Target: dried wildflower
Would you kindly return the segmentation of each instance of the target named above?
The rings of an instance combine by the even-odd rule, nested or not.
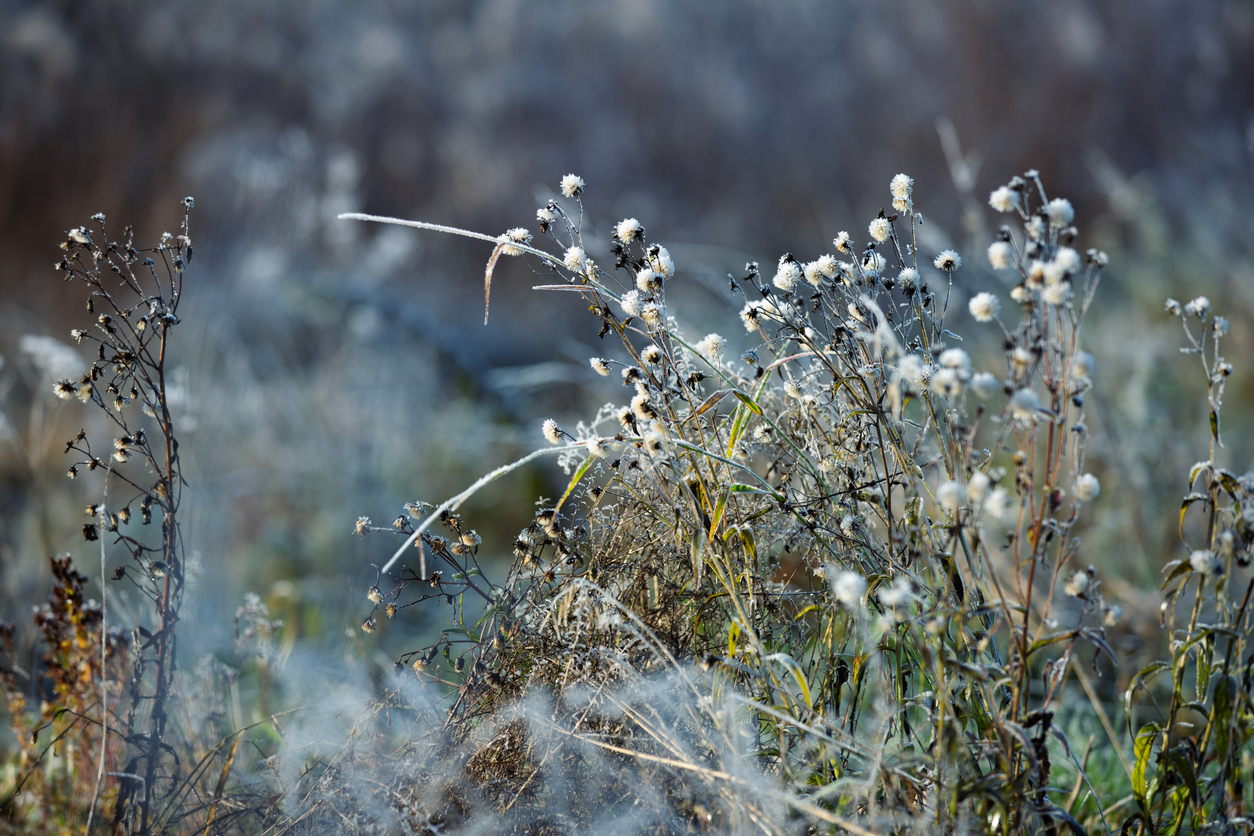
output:
[[[641,309],[640,316],[648,325],[656,327],[660,326],[664,316],[664,309],[656,303],[651,302],[645,304]]]
[[[1098,479],[1090,473],[1085,473],[1077,479],[1073,489],[1076,498],[1083,502],[1087,502],[1097,497],[1100,493],[1100,484]]]
[[[558,426],[553,419],[545,419],[542,424],[542,432],[546,440],[552,444],[556,444],[560,443],[560,438]]]
[[[639,292],[634,289],[623,294],[620,300],[620,305],[625,315],[629,317],[635,317],[640,315],[642,310],[642,300]]]
[[[659,245],[652,245],[648,251],[648,257],[650,265],[667,279],[673,278],[675,271],[675,264],[667,249],[663,246]]]
[[[546,231],[549,226],[557,220],[558,216],[553,210],[547,207],[540,207],[536,213],[537,219],[540,223],[542,231]]]
[[[716,333],[710,333],[695,345],[697,349],[705,358],[717,361],[721,356],[726,346],[726,342],[723,337]]]
[[[1074,210],[1071,204],[1068,200],[1061,198],[1056,198],[1047,205],[1046,210],[1051,226],[1062,228],[1068,226],[1074,218]]]
[[[801,399],[803,392],[797,383],[793,381],[787,381],[784,385],[783,390],[788,396],[795,399]]]
[[[881,243],[887,240],[891,232],[891,227],[886,218],[881,217],[875,219],[870,223],[868,231],[873,240]]]
[[[890,192],[893,198],[898,199],[911,199],[914,180],[904,173],[899,173],[893,177],[890,183]]]
[[[820,287],[824,277],[818,261],[813,261],[805,264],[803,268],[803,274],[806,282],[815,287]]]
[[[640,359],[645,363],[649,365],[656,365],[660,363],[663,357],[662,350],[655,344],[651,344],[643,349],[640,353]]]
[[[580,177],[572,173],[563,176],[560,182],[560,190],[563,196],[569,198],[574,198],[578,196],[582,193],[585,186],[585,181]]]
[[[889,588],[880,590],[878,594],[879,599],[882,604],[889,607],[896,607],[907,602],[914,597],[911,583],[908,577],[904,575],[898,575]]]
[[[1165,311],[1174,315],[1180,315],[1182,311],[1182,307],[1178,301],[1169,297],[1165,304]]]
[[[627,244],[642,237],[644,232],[644,228],[636,218],[628,218],[619,222],[615,228],[615,235],[622,244]]]
[[[967,500],[967,492],[963,485],[955,481],[947,481],[940,485],[937,491],[937,500],[941,508],[950,514],[955,514]]]
[[[1012,416],[1017,420],[1024,422],[1032,421],[1041,408],[1041,400],[1034,390],[1025,388],[1016,391],[1010,400],[1009,405]]]
[[[987,252],[990,265],[997,270],[1003,270],[1008,269],[1014,266],[1015,258],[1015,252],[1013,246],[1009,242],[1001,241],[996,241],[990,245]]]
[[[837,252],[848,253],[851,249],[851,239],[849,233],[845,231],[841,231],[833,240],[833,246]]]
[[[913,386],[920,387],[926,384],[929,377],[929,370],[927,365],[921,357],[912,354],[903,356],[898,362],[897,367],[898,375]]]
[[[570,270],[576,272],[582,271],[586,260],[586,254],[582,248],[577,246],[572,246],[566,250],[563,260],[564,265]]]
[[[912,292],[917,289],[920,283],[920,276],[917,270],[911,267],[906,267],[901,269],[896,280],[896,284],[904,291],[908,293]]]
[[[641,380],[643,374],[640,368],[635,366],[624,367],[621,373],[624,386],[629,386],[636,383]]]
[[[382,599],[382,595],[381,591],[377,585],[372,585],[367,592],[367,597],[370,602],[374,604],[380,603]]]
[[[875,251],[870,251],[865,256],[862,263],[863,270],[868,276],[875,277],[879,276],[885,268],[887,263],[884,257]]]
[[[997,518],[1004,516],[1008,506],[1009,500],[1009,496],[1007,492],[1004,488],[998,487],[992,490],[983,504],[983,510],[985,514]]]
[[[1199,549],[1192,552],[1189,559],[1192,570],[1205,576],[1209,576],[1213,574],[1222,574],[1222,566],[1217,557],[1212,551]]]
[[[1091,353],[1083,351],[1079,351],[1074,354],[1071,362],[1070,373],[1073,378],[1080,379],[1090,378],[1096,369],[1096,362],[1094,357]]]
[[[990,193],[989,201],[989,205],[998,212],[1005,213],[1013,211],[1019,204],[1019,195],[1015,190],[1003,185]]]
[[[1108,627],[1116,626],[1119,622],[1122,616],[1122,610],[1120,606],[1113,604],[1106,604],[1103,608],[1103,626]]]
[[[369,617],[363,621],[361,625],[361,630],[366,633],[372,633],[376,631],[378,626],[374,617]]]
[[[838,601],[844,606],[851,609],[856,608],[860,603],[867,590],[866,579],[856,572],[846,570],[839,573],[833,580],[833,591]]]
[[[368,533],[371,525],[371,519],[365,516],[361,516],[356,521],[354,529],[356,534],[363,536]]]
[[[586,447],[589,455],[600,458],[606,457],[607,453],[607,449],[605,443],[601,438],[594,437],[587,440]]]
[[[77,394],[77,389],[74,383],[67,379],[62,379],[54,384],[53,391],[59,399],[67,400],[73,397]]]
[[[839,263],[835,257],[829,254],[822,255],[813,263],[820,274],[829,279],[834,279],[837,275]]]
[[[589,359],[589,364],[594,371],[601,376],[608,376],[610,373],[610,369],[607,363],[604,359],[597,357],[593,357]]]
[[[967,492],[968,496],[972,502],[979,503],[983,501],[986,497],[991,484],[990,477],[985,473],[981,471],[976,471],[969,479],[967,485]]]
[[[1060,306],[1065,304],[1071,298],[1071,287],[1069,283],[1065,282],[1047,284],[1041,292],[1041,299],[1048,304],[1055,306]]]
[[[939,365],[945,368],[958,370],[970,368],[970,359],[968,354],[961,348],[951,348],[942,351],[938,358]]]
[[[656,457],[664,453],[663,436],[659,433],[651,431],[644,435],[643,440],[644,448],[645,452],[652,457]]]
[[[630,406],[631,413],[639,420],[648,421],[656,417],[656,410],[653,408],[648,393],[638,393],[632,400]]]
[[[933,263],[936,268],[948,272],[952,272],[959,268],[961,264],[961,258],[954,250],[944,250],[935,258]]]
[[[636,285],[641,294],[648,295],[655,295],[661,291],[663,284],[663,278],[662,274],[650,268],[646,267],[639,270],[636,275]]]
[[[1090,582],[1090,577],[1087,571],[1083,570],[1077,570],[1066,583],[1064,589],[1065,593],[1071,597],[1081,597],[1088,589]]]
[[[1184,306],[1184,313],[1203,318],[1210,309],[1210,302],[1208,298],[1204,296],[1198,296]]]
[[[982,292],[972,297],[968,305],[971,314],[977,322],[986,323],[992,321],[997,315],[999,308],[999,301],[992,293]]]
[[[532,240],[532,236],[530,232],[524,228],[519,227],[509,230],[501,236],[498,240],[507,244],[501,249],[502,254],[509,256],[522,256],[523,250],[518,247],[509,245],[510,243],[523,244],[530,244]]]
[[[773,281],[774,286],[784,292],[791,292],[801,278],[802,273],[800,265],[788,256],[783,256],[780,260]]]
[[[1212,323],[1212,329],[1217,335],[1222,336],[1228,333],[1229,327],[1229,322],[1225,317],[1219,316],[1214,316]]]

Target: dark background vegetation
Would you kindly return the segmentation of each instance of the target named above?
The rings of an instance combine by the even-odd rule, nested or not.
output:
[[[191,228],[196,251],[176,340],[188,495],[185,537],[200,570],[187,655],[230,641],[234,609],[251,589],[288,622],[287,639],[335,649],[366,611],[364,592],[393,546],[383,535],[350,536],[359,514],[389,524],[407,499],[439,500],[538,443],[540,418],[572,419],[619,395],[587,370],[597,326],[572,300],[530,292],[537,276],[519,259],[497,269],[490,325],[482,325],[483,244],[334,220],[355,209],[497,232],[526,224],[568,171],[586,178],[587,229],[605,243],[610,223],[635,215],[678,261],[677,309],[700,334],[714,327],[736,340],[722,276],[750,259],[771,262],[787,249],[813,259],[845,228],[861,238],[899,170],[916,177],[915,201],[927,219],[926,251],[956,245],[965,261],[960,292],[997,286],[981,255],[997,220],[984,204],[988,191],[1031,166],[1076,206],[1082,245],[1106,248],[1113,259],[1087,334],[1099,364],[1090,461],[1104,488],[1089,535],[1089,560],[1111,568],[1106,590],[1134,616],[1155,614],[1158,567],[1181,549],[1173,531],[1187,465],[1205,456],[1201,389],[1161,301],[1206,293],[1234,323],[1226,353],[1238,364],[1228,395],[1227,452],[1232,470],[1249,470],[1254,261],[1249,243],[1254,141],[1254,5],[1238,0],[774,2],[450,2],[192,2],[0,2],[0,481],[0,615],[29,627],[29,606],[47,596],[47,557],[69,550],[93,574],[97,558],[80,540],[81,510],[99,486],[66,481],[61,447],[91,411],[57,401],[20,339],[86,327],[81,297],[51,270],[64,232],[102,210],[114,225],[134,223],[141,244],[177,226],[184,194],[197,197]],[[485,534],[484,554],[504,557],[537,496],[561,492],[560,473],[537,467],[474,500],[466,520]],[[445,614],[411,611],[377,636],[350,641],[370,661],[405,647]],[[997,342],[967,346],[990,359]]]

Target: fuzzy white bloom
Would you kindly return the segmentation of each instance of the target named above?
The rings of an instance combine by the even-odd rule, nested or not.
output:
[[[616,226],[616,234],[620,242],[626,244],[639,238],[643,232],[643,227],[637,219],[633,218],[628,218],[619,222]]]
[[[580,177],[572,173],[564,176],[560,182],[560,188],[562,195],[568,198],[574,198],[581,194],[585,185],[585,181]]]
[[[951,272],[959,268],[961,264],[961,258],[954,250],[943,250],[935,259],[933,263],[936,268],[947,272]]]
[[[81,227],[69,230],[67,234],[70,240],[79,244],[90,244],[91,240],[87,233],[85,227]]]
[[[1219,316],[1215,316],[1212,321],[1212,328],[1215,333],[1222,336],[1228,333],[1229,327],[1229,322],[1225,317]]]
[[[795,381],[787,381],[784,385],[783,390],[788,396],[795,399],[800,399],[804,393]]]
[[[895,607],[903,604],[914,597],[911,583],[908,577],[904,575],[898,575],[891,586],[886,589],[882,589],[878,594],[879,599],[882,604],[889,607]]]
[[[657,293],[662,289],[663,283],[663,278],[662,274],[650,268],[646,267],[639,270],[636,275],[636,285],[640,292],[645,295],[653,295]]]
[[[816,287],[820,287],[823,277],[823,273],[817,260],[805,264],[803,268],[803,272],[806,282]]]
[[[920,283],[920,276],[917,270],[911,267],[905,267],[899,272],[896,282],[899,287],[904,291],[911,291],[917,288]]]
[[[1070,369],[1070,373],[1073,378],[1081,379],[1090,377],[1096,371],[1096,362],[1094,356],[1090,353],[1083,351],[1079,351],[1073,356]]]
[[[1194,550],[1190,556],[1190,564],[1193,570],[1207,576],[1218,573],[1222,568],[1215,554],[1208,550]]]
[[[837,259],[832,254],[825,254],[817,259],[814,263],[819,272],[825,277],[829,279],[835,279],[839,268]]]
[[[607,449],[602,438],[594,437],[587,440],[586,447],[589,455],[600,458],[606,457],[607,453]]]
[[[1183,307],[1186,314],[1198,316],[1199,318],[1204,316],[1210,308],[1211,304],[1208,298],[1204,296],[1199,296],[1190,301]]]
[[[899,199],[906,199],[911,198],[914,180],[904,173],[899,173],[893,177],[890,183],[890,192],[893,197]]]
[[[932,378],[930,385],[931,389],[938,394],[948,399],[954,398],[961,392],[962,384],[962,377],[956,369],[950,368],[940,368]]]
[[[547,207],[539,207],[536,213],[537,220],[544,224],[553,224],[557,219],[557,214],[552,210]]]
[[[997,211],[1003,213],[1013,211],[1019,204],[1019,196],[1017,192],[1007,186],[1003,185],[990,193],[989,201],[989,205]]]
[[[959,370],[969,368],[970,364],[970,359],[968,354],[961,348],[951,348],[943,350],[937,359],[939,363],[942,367]]]
[[[983,510],[986,515],[996,518],[1000,518],[1005,515],[1007,509],[1009,504],[1009,496],[1006,490],[1000,487],[996,487],[989,494],[983,505]]]
[[[542,431],[545,438],[552,444],[558,444],[560,441],[560,437],[557,423],[552,419],[546,419],[542,424]]]
[[[1107,604],[1103,609],[1103,626],[1108,627],[1113,627],[1118,624],[1122,616],[1122,608],[1115,604]]]
[[[637,418],[641,420],[651,420],[656,414],[652,407],[648,392],[638,392],[632,399],[630,403],[630,411]]]
[[[1018,285],[1010,290],[1009,295],[1014,302],[1021,304],[1029,299],[1029,294],[1023,285]]]
[[[850,252],[851,241],[849,233],[845,231],[841,231],[833,240],[833,245],[837,252]]]
[[[1061,198],[1057,198],[1049,202],[1046,209],[1051,225],[1058,227],[1064,227],[1071,223],[1074,218],[1074,210],[1071,204],[1068,200]]]
[[[869,224],[869,233],[874,240],[881,243],[887,240],[891,231],[890,225],[886,218],[876,218]]]
[[[509,242],[524,244],[530,244],[532,237],[531,233],[524,228],[519,228],[511,229],[498,238],[500,242],[508,244],[502,248],[502,254],[509,256],[522,256],[523,250],[518,247],[508,245]]]
[[[981,372],[973,375],[969,383],[971,389],[979,399],[985,400],[995,394],[1000,388],[1000,382],[993,374],[985,372]]]
[[[1064,590],[1067,595],[1073,597],[1079,597],[1087,591],[1090,583],[1090,577],[1087,571],[1083,570],[1077,570],[1065,584]]]
[[[716,360],[721,357],[726,346],[726,342],[724,338],[716,333],[710,333],[697,343],[696,347],[699,352],[708,359],[712,360]]]
[[[919,387],[923,384],[928,373],[928,367],[924,360],[917,355],[911,354],[902,357],[898,362],[897,367],[898,375],[913,386]]]
[[[786,292],[792,291],[801,277],[801,267],[794,261],[781,258],[773,282],[775,287]]]
[[[640,359],[645,363],[651,365],[657,365],[661,360],[663,355],[660,347],[655,344],[651,344],[643,349],[640,353]]]
[[[651,302],[644,305],[641,309],[640,317],[649,325],[656,327],[660,325],[664,317],[664,309],[656,303]]]
[[[1010,400],[1009,404],[1012,416],[1017,420],[1025,422],[1032,420],[1041,408],[1041,400],[1035,391],[1026,388],[1016,391]]]
[[[651,253],[649,259],[652,266],[667,279],[673,278],[675,270],[675,264],[667,249],[663,246],[658,245],[656,254]]]
[[[1092,473],[1085,473],[1077,479],[1073,489],[1074,494],[1076,498],[1083,502],[1089,502],[1100,494],[1100,482]]]
[[[1013,267],[1015,259],[1015,254],[1013,246],[1009,242],[1003,241],[996,241],[990,245],[987,252],[990,265],[997,270],[1004,270]]]
[[[869,276],[879,276],[886,266],[886,261],[884,257],[875,251],[872,251],[867,253],[863,261],[862,266],[865,273]]]
[[[955,481],[947,481],[939,486],[936,494],[938,503],[943,510],[951,514],[956,513],[967,499],[967,492],[963,485]]]
[[[846,570],[839,573],[833,581],[833,590],[836,597],[844,607],[852,609],[858,607],[867,589],[866,580],[856,572]]]
[[[638,291],[633,290],[623,294],[620,301],[620,305],[625,315],[629,317],[640,316],[642,308],[642,301]]]
[[[975,471],[968,481],[967,488],[967,492],[971,501],[979,503],[985,499],[991,486],[991,481],[989,476],[982,471]]]
[[[566,250],[563,261],[564,265],[571,271],[580,272],[584,267],[586,259],[586,254],[582,248],[577,246],[572,246]]]
[[[643,443],[645,451],[652,457],[656,457],[664,454],[664,441],[663,437],[659,432],[651,431],[645,434],[643,438]]]
[[[1065,282],[1059,282],[1057,283],[1047,284],[1041,292],[1041,299],[1048,304],[1055,306],[1060,306],[1066,303],[1071,296],[1071,288],[1069,283]]]
[[[1011,361],[1017,372],[1022,373],[1031,365],[1034,359],[1033,353],[1020,346],[1014,349],[1011,354]]]
[[[610,375],[610,369],[607,363],[604,359],[597,357],[591,357],[589,361],[591,368],[598,374],[604,377]]]
[[[1067,276],[1067,272],[1063,264],[1059,263],[1056,258],[1044,263],[1044,277],[1046,284],[1057,284],[1064,280]]]
[[[986,323],[992,321],[996,316],[999,310],[999,301],[993,294],[986,292],[980,292],[970,299],[968,305],[970,313],[977,322]]]
[[[1060,247],[1055,255],[1054,261],[1065,274],[1072,274],[1079,270],[1081,266],[1081,259],[1077,251],[1069,247]]]
[[[747,332],[751,332],[757,329],[762,318],[763,300],[750,300],[740,312],[740,317]]]
[[[1039,240],[1044,236],[1046,229],[1045,221],[1038,215],[1033,215],[1025,224],[1024,228],[1028,235],[1033,240]]]

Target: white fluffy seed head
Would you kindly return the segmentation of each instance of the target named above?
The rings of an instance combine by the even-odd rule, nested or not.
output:
[[[1209,550],[1194,550],[1190,556],[1190,564],[1193,570],[1203,575],[1207,575],[1215,574],[1220,568],[1219,562],[1215,554]]]
[[[998,212],[1004,213],[1012,211],[1019,205],[1019,196],[1017,192],[1007,186],[1003,185],[991,193],[989,199],[989,205]]]
[[[981,471],[977,471],[969,478],[967,486],[967,493],[972,502],[982,502],[986,497],[991,484],[990,477],[985,473]]]
[[[836,258],[829,254],[825,254],[817,259],[814,263],[821,274],[828,279],[834,279],[838,271],[838,262]]]
[[[620,301],[620,305],[625,315],[629,317],[640,316],[642,309],[642,301],[638,291],[632,290],[623,294]]]
[[[645,295],[653,295],[661,291],[664,280],[662,274],[650,268],[646,267],[639,270],[636,275],[636,285],[640,292]]]
[[[582,272],[586,259],[586,255],[583,249],[577,246],[572,246],[566,250],[563,260],[564,265],[570,270],[576,272]]]
[[[522,227],[509,230],[498,239],[501,242],[507,244],[501,249],[502,254],[509,256],[522,256],[523,250],[518,247],[509,245],[511,243],[526,244],[530,244],[532,237],[530,232]]]
[[[775,287],[785,292],[793,291],[802,274],[801,267],[794,261],[781,259],[772,283]]]
[[[841,231],[833,240],[833,245],[837,252],[846,253],[850,251],[851,241],[849,233],[845,231]]]
[[[946,481],[937,489],[937,500],[942,509],[951,514],[957,512],[967,498],[966,488],[956,481]]]
[[[981,372],[973,375],[969,383],[971,389],[979,399],[986,400],[997,392],[1000,388],[1000,384],[997,378],[993,374],[985,372]]]
[[[983,508],[985,515],[997,518],[1004,516],[1009,504],[1009,496],[1006,490],[1000,487],[996,487],[990,493],[984,503]]]
[[[675,270],[675,264],[667,249],[663,246],[657,245],[655,254],[650,247],[650,251],[649,260],[652,267],[660,273],[667,279],[673,278]]]
[[[1071,296],[1071,288],[1069,282],[1058,282],[1056,283],[1047,284],[1041,292],[1041,299],[1048,304],[1055,306],[1060,306],[1065,304]]]
[[[726,342],[723,337],[716,333],[711,333],[698,342],[696,347],[699,352],[708,359],[715,360],[721,357],[726,346]]]
[[[1075,597],[1079,597],[1087,591],[1090,583],[1090,578],[1088,572],[1084,570],[1077,570],[1066,583],[1064,590],[1068,596]]]
[[[913,180],[909,176],[903,173],[899,173],[893,177],[890,183],[890,192],[893,198],[898,199],[908,199],[912,196]]]
[[[1001,241],[996,241],[990,245],[987,252],[990,265],[997,270],[1004,270],[1013,267],[1015,258],[1014,248],[1009,242]]]
[[[1067,275],[1075,273],[1080,269],[1082,262],[1080,257],[1075,249],[1068,247],[1060,247],[1055,255],[1054,261],[1063,272]]]
[[[1074,217],[1074,210],[1071,204],[1068,200],[1061,198],[1057,198],[1049,202],[1046,209],[1051,225],[1057,227],[1064,227],[1070,224]]]
[[[552,444],[558,444],[560,441],[560,437],[557,423],[552,419],[546,419],[542,424],[542,431],[545,438]]]
[[[992,293],[982,292],[971,298],[968,305],[971,315],[979,322],[984,323],[991,322],[997,314],[999,309],[999,301]]]
[[[568,198],[573,198],[579,196],[582,192],[586,182],[580,177],[572,173],[566,175],[561,179],[560,186],[561,193]]]
[[[886,266],[886,261],[884,257],[875,251],[871,251],[866,254],[862,265],[864,272],[870,276],[879,276]]]
[[[866,592],[867,586],[866,580],[856,572],[845,570],[836,575],[833,581],[833,592],[842,605],[851,609],[857,608]]]
[[[598,374],[604,377],[610,375],[610,369],[606,361],[602,358],[596,357],[592,357],[589,361],[591,368]]]
[[[604,441],[600,438],[594,437],[587,440],[586,447],[589,455],[601,458],[605,458],[607,451]]]
[[[1100,484],[1098,479],[1092,473],[1085,473],[1077,479],[1073,489],[1074,494],[1076,498],[1083,502],[1087,502],[1097,497],[1100,493]]]
[[[1024,422],[1031,421],[1041,409],[1041,400],[1035,391],[1025,388],[1015,392],[1011,399],[1009,404],[1012,416],[1017,420]]]
[[[938,362],[941,367],[957,370],[969,369],[970,364],[970,359],[968,354],[962,348],[951,348],[943,350],[938,358]]]
[[[619,222],[616,226],[616,234],[620,242],[626,244],[641,237],[644,231],[643,227],[637,219],[633,218],[628,218]]]
[[[947,272],[951,272],[959,268],[961,264],[961,258],[954,250],[943,250],[935,259],[933,263],[936,268]]]
[[[870,224],[868,230],[873,240],[881,243],[887,240],[890,234],[891,228],[889,222],[884,218],[876,218]]]
[[[641,309],[640,316],[647,324],[656,327],[660,325],[664,317],[664,310],[660,305],[651,302],[644,305]]]
[[[905,267],[899,273],[897,279],[897,285],[903,290],[908,291],[913,290],[919,286],[920,282],[920,276],[917,270],[911,267]]]
[[[661,360],[663,355],[661,349],[655,344],[651,344],[643,349],[640,354],[640,359],[645,363],[651,365],[657,365]]]

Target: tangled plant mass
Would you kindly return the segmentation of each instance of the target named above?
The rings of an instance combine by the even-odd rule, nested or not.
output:
[[[1129,827],[1143,833],[1243,819],[1247,791],[1237,776],[1249,754],[1249,681],[1235,678],[1250,614],[1212,579],[1248,562],[1254,531],[1248,504],[1254,478],[1219,475],[1213,458],[1194,474],[1209,490],[1192,496],[1212,509],[1208,540],[1228,543],[1226,553],[1202,548],[1170,570],[1173,598],[1195,580],[1197,598],[1172,670],[1197,665],[1196,705],[1220,700],[1200,744],[1185,753],[1171,730],[1187,697],[1176,683],[1167,717],[1136,730],[1129,799],[1099,798],[1055,714],[1078,680],[1092,694],[1078,651],[1117,661],[1104,632],[1120,618],[1072,531],[1101,487],[1086,467],[1085,399],[1096,365],[1082,347],[1082,322],[1108,258],[1094,249],[1080,256],[1070,202],[1048,197],[1036,171],[995,189],[988,203],[1019,222],[1002,228],[987,254],[992,269],[1014,271],[1014,318],[1003,318],[999,294],[979,291],[961,314],[1000,332],[1005,360],[978,371],[954,330],[968,325],[949,304],[960,254],[920,252],[910,177],[898,174],[890,185],[895,213],[873,219],[862,251],[845,231],[810,262],[785,253],[769,275],[752,262],[727,282],[751,345],[736,359],[727,358],[728,338],[684,333],[667,305],[668,282],[683,280],[668,252],[632,217],[613,226],[610,266],[594,263],[582,229],[584,181],[568,174],[560,191],[578,205],[551,201],[537,213],[553,252],[511,230],[496,248],[534,257],[551,279],[536,290],[577,293],[598,319],[607,354],[588,361],[600,376],[620,370],[625,395],[571,428],[546,419],[542,430],[571,480],[559,501],[543,504],[514,543],[514,563],[504,578],[489,582],[455,512],[469,491],[429,513],[396,521],[408,540],[383,569],[390,601],[448,604],[459,634],[405,656],[425,684],[455,683],[444,727],[476,754],[452,785],[487,794],[473,814],[421,791],[405,804],[444,823],[505,820],[559,833],[564,817],[611,832],[795,831],[1040,833]],[[1217,355],[1221,329],[1202,299],[1177,312],[1205,366],[1215,416],[1226,363]],[[1059,751],[1077,777],[1074,792],[1054,788]],[[389,571],[412,544],[422,552],[422,568]],[[1199,679],[1208,664],[1224,684],[1209,692]],[[503,778],[475,761],[510,762]],[[581,799],[558,816],[552,806],[560,797]],[[1163,666],[1137,675],[1132,694]],[[512,731],[499,746],[484,729]],[[1208,328],[1197,341],[1189,317]]]
[[[570,173],[537,216],[539,237],[522,227],[494,236],[390,217],[343,215],[474,237],[491,244],[484,298],[500,255],[529,259],[545,279],[535,290],[579,297],[595,318],[604,347],[587,372],[623,384],[622,396],[572,426],[544,419],[533,452],[488,474],[445,503],[410,502],[389,526],[358,516],[355,533],[402,537],[364,594],[363,633],[383,631],[404,607],[444,608],[448,627],[436,642],[400,655],[385,690],[331,750],[291,741],[244,777],[235,757],[245,726],[212,742],[166,720],[173,708],[196,705],[197,694],[176,678],[173,644],[185,570],[176,516],[183,488],[165,378],[166,348],[192,247],[186,234],[162,242],[144,262],[131,243],[72,229],[59,269],[89,285],[94,330],[74,330],[74,339],[98,344],[90,374],[55,383],[56,396],[95,404],[115,427],[111,448],[72,438],[70,475],[104,479],[82,536],[128,553],[113,579],[133,582],[149,599],[162,629],[107,633],[104,607],[82,599],[86,577],[55,561],[58,593],[37,619],[61,651],[45,660],[57,690],[41,715],[62,736],[87,728],[68,771],[95,776],[87,791],[70,796],[33,743],[22,745],[26,771],[9,802],[46,830],[60,820],[109,821],[116,832],[419,833],[1249,833],[1254,726],[1249,649],[1254,480],[1220,464],[1222,391],[1234,368],[1219,351],[1230,324],[1204,298],[1166,304],[1200,363],[1210,420],[1209,457],[1192,468],[1180,513],[1181,557],[1164,568],[1162,624],[1171,656],[1132,675],[1117,730],[1092,681],[1119,662],[1107,636],[1123,610],[1107,598],[1076,527],[1101,507],[1102,481],[1087,466],[1086,402],[1098,371],[1081,329],[1108,258],[1092,248],[1081,256],[1073,209],[1030,171],[991,192],[989,206],[1013,219],[986,251],[990,268],[1013,276],[1008,293],[983,289],[950,310],[961,254],[920,250],[912,179],[900,173],[889,183],[894,213],[873,218],[864,247],[845,231],[809,260],[785,253],[765,272],[754,262],[726,282],[737,315],[721,333],[687,333],[667,297],[683,270],[635,217],[614,224],[606,264],[583,233],[585,181]],[[550,454],[568,477],[560,498],[541,501],[501,573],[458,508],[485,485]],[[258,641],[278,629],[256,599],[237,614],[237,636]],[[0,676],[19,737],[33,738],[12,664]],[[1003,349],[995,363],[962,346],[965,328],[989,330]],[[1101,722],[1081,749],[1061,718],[1081,709]],[[134,502],[144,523],[161,518],[160,545],[128,532]],[[1118,774],[1097,777],[1090,757],[1096,739]],[[0,642],[13,662],[12,628],[0,626]]]

